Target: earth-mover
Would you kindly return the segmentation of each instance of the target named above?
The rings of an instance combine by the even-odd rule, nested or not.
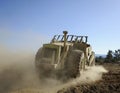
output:
[[[41,76],[43,76],[47,77],[54,74],[55,75],[60,78],[62,76],[66,76],[68,78],[75,78],[80,75],[80,71],[86,69],[86,67],[90,66],[94,66],[95,64],[95,54],[92,50],[91,45],[87,43],[88,36],[81,36],[71,35],[67,35],[68,32],[67,31],[63,31],[63,35],[55,35],[51,41],[51,42],[47,44],[43,44],[42,48],[39,49],[36,55],[35,60],[36,67]]]

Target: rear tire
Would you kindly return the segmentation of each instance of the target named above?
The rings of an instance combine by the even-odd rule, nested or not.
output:
[[[41,49],[40,47],[35,56],[35,65],[37,65],[36,61],[37,62],[39,62],[42,55],[42,48],[43,50],[42,46]]]
[[[43,50],[42,46],[41,49],[40,47],[35,56],[35,65],[36,71],[39,76],[39,78],[43,79],[45,76],[48,77],[45,75],[45,71],[43,70],[44,66],[41,65],[42,52],[42,48]]]
[[[69,52],[65,63],[65,67],[64,70],[65,68],[67,78],[75,78],[79,76],[80,76],[80,70],[83,69],[84,65],[85,65],[84,60],[84,53],[82,51],[78,50],[73,50]]]
[[[89,65],[91,66],[95,66],[95,53],[92,51],[91,55],[89,59],[90,63]]]

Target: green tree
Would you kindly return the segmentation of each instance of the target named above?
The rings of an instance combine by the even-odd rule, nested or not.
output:
[[[116,62],[120,61],[120,49],[116,50],[115,49],[114,56],[114,61]]]
[[[113,51],[111,50],[109,50],[106,56],[105,61],[106,62],[112,62],[114,57],[113,56]]]

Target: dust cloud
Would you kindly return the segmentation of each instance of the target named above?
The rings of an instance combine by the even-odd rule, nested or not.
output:
[[[88,67],[86,71],[82,71],[79,73],[81,73],[80,77],[77,78],[72,81],[72,84],[76,84],[89,83],[95,82],[101,79],[102,79],[102,75],[103,73],[107,73],[108,71],[102,66],[94,66],[92,67]]]
[[[87,70],[83,72],[81,70],[81,74],[80,77],[76,78],[77,79],[72,79],[65,83],[61,82],[60,80],[49,78],[44,81],[43,81],[39,79],[35,69],[34,62],[34,60],[35,54],[29,51],[23,50],[19,50],[16,52],[14,52],[7,48],[3,47],[1,47],[0,50],[1,51],[0,54],[0,93],[55,93],[59,90],[63,88],[66,88],[75,85],[79,84],[88,83],[94,82],[99,80],[102,78],[102,74],[108,72],[101,66],[96,66],[88,68],[87,69]]]
[[[34,64],[34,54],[31,52],[25,51],[25,50],[23,51],[19,50],[18,52],[14,52],[7,48],[3,47],[1,47],[0,50],[1,51],[0,54],[0,93],[7,93],[12,90],[18,89],[30,86],[38,86],[39,84],[39,80],[36,75]]]
[[[57,87],[58,90],[66,88],[73,86],[85,84],[96,83],[94,82],[98,81],[102,79],[102,75],[103,73],[107,73],[108,72],[104,67],[100,66],[94,66],[92,67],[88,67],[86,71],[81,71],[80,74],[81,74],[80,77],[75,78],[77,79],[72,79],[70,80],[66,83],[59,85],[59,87]]]

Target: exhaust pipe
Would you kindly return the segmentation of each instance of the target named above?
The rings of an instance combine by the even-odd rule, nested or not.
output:
[[[66,48],[67,36],[68,32],[67,31],[63,31],[64,37],[64,49],[66,52]]]
[[[86,38],[85,44],[86,43],[88,42],[88,36],[85,36]]]

